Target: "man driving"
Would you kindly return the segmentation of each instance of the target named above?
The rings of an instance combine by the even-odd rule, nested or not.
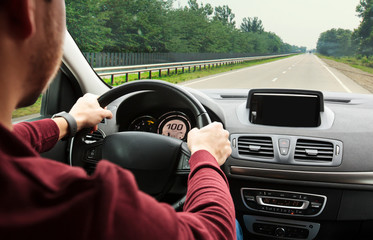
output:
[[[201,129],[192,129],[188,135],[188,146],[192,154],[190,161],[191,172],[189,173],[187,196],[183,212],[177,212],[169,205],[157,202],[155,199],[139,190],[132,173],[104,160],[100,161],[94,174],[89,177],[82,168],[73,167],[41,157],[40,153],[50,150],[62,138],[70,134],[71,124],[76,123],[77,130],[94,127],[104,118],[112,118],[112,113],[100,107],[96,96],[87,94],[78,100],[67,115],[28,123],[12,124],[12,113],[14,109],[31,105],[48,86],[49,81],[54,77],[61,63],[64,34],[66,30],[65,21],[65,4],[63,0],[1,0],[0,5],[0,72],[2,73],[0,93],[1,104],[0,127],[0,239],[193,239],[235,239],[235,212],[226,177],[220,168],[230,154],[231,150],[228,133],[220,123],[213,123]]]

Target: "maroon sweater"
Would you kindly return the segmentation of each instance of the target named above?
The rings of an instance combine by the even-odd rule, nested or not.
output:
[[[200,151],[194,154],[190,160],[191,172],[188,179],[188,193],[183,212],[177,212],[167,204],[157,202],[155,199],[139,190],[133,176],[130,172],[104,160],[99,163],[93,176],[88,176],[83,169],[70,166],[40,157],[39,152],[46,151],[55,145],[60,131],[54,121],[48,119],[29,123],[22,123],[15,125],[12,133],[0,125],[0,239],[106,239],[235,239],[235,218],[234,207],[230,194],[226,177],[219,167],[215,159],[206,151]]]

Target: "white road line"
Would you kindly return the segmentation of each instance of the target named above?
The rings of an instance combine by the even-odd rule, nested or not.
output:
[[[284,71],[283,74],[286,74],[287,72],[288,71]]]
[[[289,67],[288,70],[291,70],[293,68]]]
[[[202,82],[210,80],[216,78],[220,78],[218,77],[229,75],[233,73],[231,72],[230,72],[223,74],[219,74],[219,75],[207,78],[201,80],[195,81],[191,80],[194,82],[186,83],[185,84],[183,83],[179,85],[186,86],[193,85],[193,84]],[[248,70],[249,69],[253,69],[265,66],[270,64],[277,63],[284,60],[288,60],[290,58],[286,58],[284,59],[283,59],[267,63],[254,66],[246,68],[241,69],[239,70],[235,70],[234,73],[235,73]]]
[[[352,92],[338,77],[324,64],[321,61],[316,55],[315,57],[322,66],[334,77],[337,81],[348,93],[352,93]]]
[[[278,78],[275,78],[271,81],[274,82],[278,80]]]

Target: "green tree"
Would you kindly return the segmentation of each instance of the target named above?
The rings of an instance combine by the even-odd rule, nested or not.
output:
[[[211,5],[212,4],[207,4],[204,6],[202,2],[200,6],[197,2],[197,0],[189,0],[188,2],[189,10],[198,12],[203,15],[205,16],[209,16],[213,14],[213,9]]]
[[[373,0],[361,0],[359,5],[357,6],[356,10],[358,14],[358,16],[363,19],[362,20],[356,32],[356,34],[354,34],[354,38],[355,44],[357,41],[360,45],[358,50],[360,54],[362,54],[368,56],[372,56],[373,54]]]
[[[249,18],[244,18],[241,24],[241,30],[244,32],[257,32],[261,33],[264,32],[264,28],[261,20],[256,17],[252,18],[248,17]]]
[[[110,39],[111,29],[105,26],[107,21],[109,20],[110,12],[106,11],[105,8],[106,0],[66,0],[66,21],[67,27],[69,32],[75,40],[80,49],[84,52],[99,52],[103,50],[106,46],[110,46],[114,43]]]
[[[355,49],[352,43],[352,36],[353,34],[351,30],[339,29],[332,29],[322,33],[321,34],[318,40],[317,47],[317,51],[322,54],[328,56],[335,56],[337,57],[354,55]]]
[[[105,48],[106,51],[131,52],[162,52],[166,51],[165,44],[165,38],[168,37],[167,30],[163,27],[167,20],[166,16],[171,7],[171,1],[153,0],[119,0],[115,1],[108,1],[106,5],[111,14],[110,20],[107,21],[106,26],[112,30],[111,38],[115,41],[115,45]]]
[[[232,28],[235,28],[236,21],[235,23],[235,19],[234,21],[235,15],[229,7],[228,5],[223,5],[225,6],[221,6],[215,7],[215,11],[214,20],[216,20],[222,22],[224,25],[229,26]]]
[[[165,41],[165,45],[168,52],[194,52],[196,53],[201,52],[205,52],[208,47],[211,43],[211,36],[207,34],[210,25],[207,17],[203,11],[200,11],[194,8],[187,8],[170,11],[167,17],[168,21],[164,27],[167,29],[167,33],[168,37]]]

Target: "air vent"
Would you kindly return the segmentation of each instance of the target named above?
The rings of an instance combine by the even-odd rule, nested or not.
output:
[[[294,159],[299,161],[320,161],[331,162],[333,161],[334,151],[334,147],[333,143],[324,141],[309,140],[303,139],[298,139],[297,142],[295,152]]]
[[[263,158],[270,159],[274,157],[273,146],[272,140],[270,137],[250,136],[246,136],[244,137],[239,137],[238,140],[238,151],[240,155],[259,158]]]
[[[324,99],[325,102],[338,103],[342,103],[346,104],[351,103],[351,100],[349,99]]]
[[[223,94],[225,95],[221,95],[220,94],[221,98],[226,99],[247,99],[248,96],[246,95],[231,95]]]
[[[85,143],[88,144],[96,143],[97,142],[104,139],[105,137],[103,133],[99,130],[96,131],[92,133],[87,134],[84,140]]]

